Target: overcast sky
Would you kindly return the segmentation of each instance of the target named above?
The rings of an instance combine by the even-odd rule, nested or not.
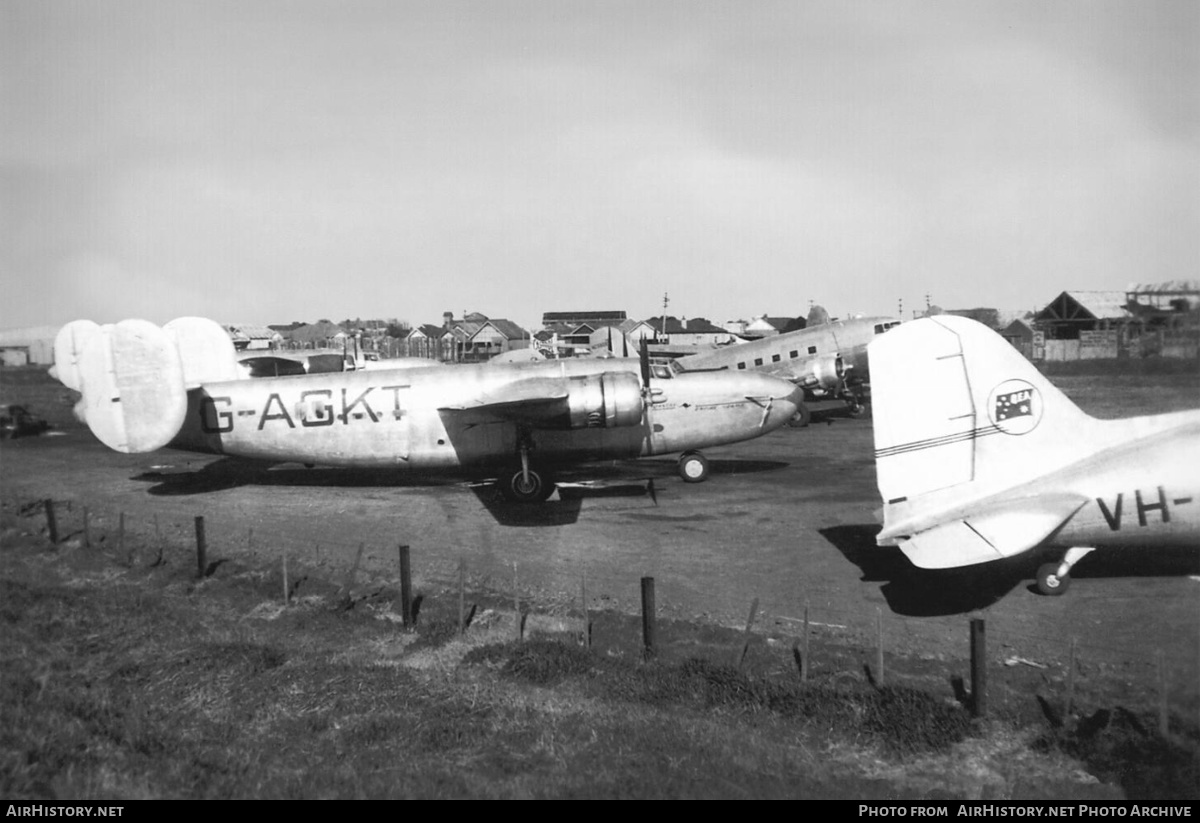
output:
[[[1123,289],[1128,282],[1195,278],[1200,272],[1200,3],[1190,0],[978,2],[950,0],[664,2],[263,0],[0,0],[0,327],[201,315],[223,322],[271,323],[364,317],[440,323],[442,311],[478,311],[533,326],[545,311],[624,310],[637,319],[658,314],[667,291],[672,314],[722,321],[759,314],[799,315],[814,301],[836,315],[911,312],[930,299],[943,307],[1039,308],[1065,289]]]

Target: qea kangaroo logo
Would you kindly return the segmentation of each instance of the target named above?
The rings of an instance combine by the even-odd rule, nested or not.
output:
[[[1013,435],[1023,435],[1033,430],[1041,421],[1043,410],[1042,396],[1036,388],[1024,380],[1011,379],[1005,381],[994,388],[989,395],[987,406],[988,418],[994,426],[1005,433]]]

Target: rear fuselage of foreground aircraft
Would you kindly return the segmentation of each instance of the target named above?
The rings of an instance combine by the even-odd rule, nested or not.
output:
[[[1065,591],[1073,564],[1096,548],[1119,547],[1200,546],[1200,410],[1116,420],[1098,420],[1082,412],[1008,343],[984,326],[963,318],[941,316],[907,324],[871,346],[877,478],[884,503],[884,526],[878,544],[898,546],[918,568],[950,568],[986,562],[1044,547],[1065,550],[1062,561],[1038,569],[1038,587],[1045,594]],[[922,375],[919,396],[915,396],[907,372]]]
[[[802,393],[792,383],[763,374],[708,373],[677,375],[665,369],[656,380],[645,360],[554,361],[514,365],[467,365],[367,370],[243,380],[224,330],[209,321],[187,317],[160,328],[140,320],[101,327],[83,320],[63,328],[56,341],[59,380],[81,392],[80,413],[100,441],[119,451],[138,454],[166,446],[262,460],[338,466],[389,467],[416,477],[427,475],[494,477],[505,496],[518,501],[544,500],[553,490],[552,471],[567,464],[680,453],[679,474],[689,483],[707,478],[708,462],[696,449],[751,439],[780,427],[795,414]]]
[[[676,362],[686,371],[716,370],[757,371],[786,379],[803,388],[809,399],[845,399],[855,415],[865,412],[866,384],[869,378],[867,347],[876,337],[901,324],[897,318],[869,317],[827,322],[744,343],[730,345],[681,358]],[[806,410],[801,409],[798,422],[807,422]]]

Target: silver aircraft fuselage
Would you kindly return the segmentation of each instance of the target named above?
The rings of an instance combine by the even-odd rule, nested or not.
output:
[[[480,401],[503,395],[516,379],[536,378],[551,385],[587,375],[637,371],[637,361],[581,360],[510,366],[468,365],[336,373],[210,383],[188,392],[188,412],[183,426],[170,445],[177,448],[268,460],[340,466],[390,467],[411,472],[471,473],[511,461],[524,437],[531,446],[530,457],[549,464],[667,454],[750,439],[779,427],[793,415],[800,400],[799,390],[785,381],[761,374],[700,373],[651,380],[644,407],[629,424],[610,427],[550,428],[524,423]]]

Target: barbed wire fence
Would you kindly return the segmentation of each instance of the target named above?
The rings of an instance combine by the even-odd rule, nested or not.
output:
[[[566,618],[607,610],[637,615],[641,575],[631,569],[627,576],[604,570],[601,564],[554,558],[535,569],[525,563],[520,548],[492,551],[484,558],[453,546],[422,546],[418,537],[396,534],[394,524],[354,518],[338,539],[296,523],[291,527],[241,512],[211,511],[169,501],[156,506],[155,514],[139,517],[77,500],[38,499],[20,505],[19,515],[39,521],[53,542],[67,548],[104,552],[128,567],[168,564],[192,569],[199,578],[230,559],[281,575],[280,599],[284,598],[289,570],[293,581],[314,576],[341,587],[354,578],[358,590],[400,592],[402,584],[398,547],[409,547],[412,580],[425,597],[458,597],[461,588],[492,599]],[[1103,689],[1118,681],[1141,709],[1156,712],[1164,732],[1172,715],[1177,724],[1197,725],[1200,708],[1200,643],[1194,655],[1168,656],[1149,631],[1138,650],[1106,641],[1105,634],[1046,634],[1024,628],[1016,621],[989,615],[987,629],[991,678],[1002,683],[1008,670],[1038,669],[1046,690],[1057,692],[1062,706],[1085,705]],[[967,615],[960,615],[962,642],[943,649],[947,617],[937,621],[895,614],[868,600],[853,606],[836,603],[837,591],[816,585],[797,592],[793,614],[759,611],[757,598],[740,600],[717,587],[705,592],[706,612],[698,616],[674,602],[672,580],[660,578],[655,609],[666,619],[703,619],[784,640],[797,649],[809,639],[869,650],[867,664],[877,678],[895,682],[919,679],[905,660],[924,655],[967,668],[971,658]]]

